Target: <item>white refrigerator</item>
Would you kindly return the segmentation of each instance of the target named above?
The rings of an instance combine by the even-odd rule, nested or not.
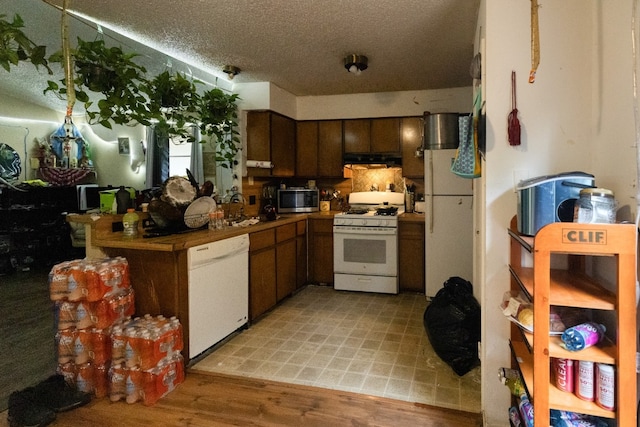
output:
[[[458,276],[472,283],[473,261],[473,200],[472,179],[461,178],[450,171],[450,166],[457,150],[447,149],[443,150],[425,150],[425,249],[426,261],[425,266],[426,294],[427,298],[433,298],[449,277]]]

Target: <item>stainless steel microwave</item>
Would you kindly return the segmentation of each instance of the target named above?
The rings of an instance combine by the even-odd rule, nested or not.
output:
[[[292,188],[287,189],[280,189],[277,193],[277,209],[279,213],[302,213],[319,211],[319,193],[318,189]]]

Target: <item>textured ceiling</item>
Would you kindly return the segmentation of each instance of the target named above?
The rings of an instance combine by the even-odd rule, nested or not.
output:
[[[119,39],[121,43],[141,51],[150,70],[166,68],[169,56],[191,73],[198,66],[222,78],[221,67],[230,64],[243,70],[233,81],[239,83],[268,81],[297,96],[342,94],[433,89],[469,86],[472,82],[469,72],[479,0],[242,0],[228,1],[206,0],[71,0],[70,11],[81,18],[99,22],[110,39],[114,31],[123,33],[134,40]],[[48,46],[48,53],[60,49],[60,0],[3,0],[2,12],[10,17],[17,13],[25,19],[25,32],[33,39]],[[22,65],[9,74],[0,69],[0,91],[13,95],[19,90],[22,96],[37,96],[42,103],[42,90],[50,76],[35,73],[31,65]],[[352,52],[369,57],[369,68],[358,76],[348,73],[343,64],[344,57]],[[78,34],[85,39],[96,38],[97,31],[72,17],[72,43]]]

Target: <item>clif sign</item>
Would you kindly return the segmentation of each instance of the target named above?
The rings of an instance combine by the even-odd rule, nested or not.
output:
[[[562,239],[563,243],[574,244],[582,244],[607,245],[607,231],[600,229],[595,229],[591,230],[587,229],[578,229],[564,228]]]

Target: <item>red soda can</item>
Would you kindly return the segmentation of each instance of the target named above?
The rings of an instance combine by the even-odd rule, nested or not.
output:
[[[574,363],[575,369],[575,393],[578,398],[587,401],[594,401],[594,382],[595,377],[594,368],[594,362],[578,360]]]
[[[554,358],[553,363],[555,374],[556,384],[557,388],[565,392],[574,393],[574,361],[570,359]]]

